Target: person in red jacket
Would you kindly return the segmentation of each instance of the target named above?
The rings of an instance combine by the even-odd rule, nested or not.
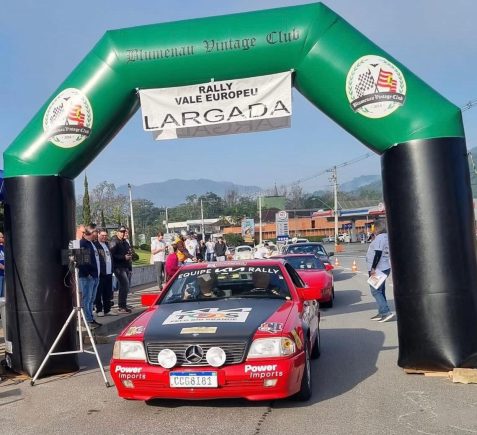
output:
[[[173,243],[175,244],[172,244],[173,252],[169,253],[166,259],[165,267],[166,281],[167,282],[176,272],[179,268],[179,262],[177,254],[178,248],[177,244]]]

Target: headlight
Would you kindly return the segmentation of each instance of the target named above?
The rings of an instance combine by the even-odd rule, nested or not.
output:
[[[175,366],[177,362],[177,357],[175,353],[172,350],[168,349],[163,349],[159,352],[158,357],[158,361],[161,366],[167,369],[169,369]]]
[[[219,347],[212,347],[207,351],[206,355],[206,359],[209,365],[210,365],[214,367],[219,367],[223,365],[225,363],[226,357],[224,350]]]
[[[295,344],[293,340],[287,337],[283,337],[279,338],[267,338],[254,340],[252,344],[248,354],[248,358],[276,357],[286,356],[291,355],[295,352],[296,348]]]
[[[142,342],[138,341],[116,341],[114,347],[113,354],[113,358],[116,359],[139,360],[146,361],[146,357],[144,347]]]

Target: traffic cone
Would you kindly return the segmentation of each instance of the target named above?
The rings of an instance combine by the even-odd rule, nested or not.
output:
[[[334,266],[336,267],[340,266],[340,263],[338,257],[335,257],[335,261]]]
[[[357,272],[358,270],[356,262],[356,260],[353,260],[352,266],[351,270],[353,271],[351,272]]]

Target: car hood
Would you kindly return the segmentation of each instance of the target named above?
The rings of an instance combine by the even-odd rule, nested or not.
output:
[[[265,299],[246,298],[242,299],[222,299],[209,301],[163,304],[158,306],[147,325],[144,335],[145,342],[158,341],[165,342],[189,341],[193,338],[199,337],[211,342],[215,341],[251,339],[260,325],[265,322],[278,310],[285,308],[289,312],[291,305],[280,299]]]

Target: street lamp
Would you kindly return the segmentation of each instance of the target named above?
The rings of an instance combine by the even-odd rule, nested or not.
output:
[[[132,245],[135,246],[135,236],[134,221],[133,210],[132,197],[131,184],[128,183],[129,197],[130,212],[131,220],[131,229]]]

